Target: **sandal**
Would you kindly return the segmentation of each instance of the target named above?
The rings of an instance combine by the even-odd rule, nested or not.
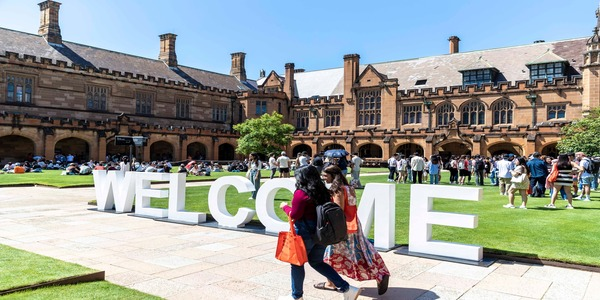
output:
[[[320,282],[318,283],[313,285],[314,288],[322,290],[333,291],[337,291],[337,288],[333,287],[328,287],[326,284],[326,282]]]

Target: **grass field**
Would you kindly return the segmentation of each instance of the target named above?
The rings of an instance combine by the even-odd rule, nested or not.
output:
[[[92,175],[59,175],[63,172],[60,170],[46,170],[41,173],[11,174],[0,174],[0,187],[5,186],[28,185],[41,185],[62,188],[88,186],[93,186],[93,179]],[[240,175],[246,175],[233,172],[212,172],[210,176],[188,176],[186,181],[211,181],[223,176]],[[362,172],[365,173],[374,173],[387,172],[387,169],[383,168],[364,168]],[[269,178],[270,174],[270,170],[262,170],[261,173],[262,178]],[[275,175],[279,177],[279,172]]]
[[[0,244],[0,291],[33,285],[74,276],[89,274],[97,271],[75,264],[66,262],[17,249]],[[57,286],[19,292],[2,296],[3,299],[119,299],[160,299],[160,298],[116,285],[105,281],[86,283],[74,285]]]

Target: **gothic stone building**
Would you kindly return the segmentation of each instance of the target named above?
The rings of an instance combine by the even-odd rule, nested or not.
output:
[[[306,72],[291,63],[285,64],[285,74],[280,75],[273,71],[255,81],[246,78],[244,52],[232,53],[230,75],[178,65],[175,49],[175,34],[161,34],[158,60],[154,60],[92,47],[62,40],[58,19],[60,2],[46,1],[41,3],[41,24],[37,35],[0,28],[0,161],[25,159],[29,153],[51,157],[58,153],[78,155],[80,159],[103,160],[107,154],[129,153],[129,146],[115,145],[116,136],[144,136],[147,144],[133,148],[136,157],[146,160],[162,158],[166,154],[174,160],[201,157],[212,160],[230,160],[236,158],[235,150],[237,134],[231,130],[234,123],[276,111],[297,128],[292,144],[287,149],[291,156],[305,150],[311,154],[341,147],[374,162],[385,161],[392,153],[455,154],[475,154],[492,155],[502,153],[527,154],[535,151],[555,155],[562,125],[579,118],[600,104],[600,38],[597,25],[592,37],[551,42],[537,41],[528,45],[459,53],[459,37],[450,37],[450,54],[390,62],[361,65],[359,54],[344,55],[342,68]]]

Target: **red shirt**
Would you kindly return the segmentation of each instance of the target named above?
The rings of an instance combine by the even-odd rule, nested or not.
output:
[[[310,198],[308,194],[298,188],[294,193],[292,201],[292,207],[287,205],[283,207],[283,209],[287,215],[291,217],[294,220],[305,219],[312,220],[316,220],[316,207],[314,201]]]

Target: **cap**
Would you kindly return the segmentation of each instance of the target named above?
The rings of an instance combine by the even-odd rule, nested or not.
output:
[[[283,151],[282,150],[281,155],[285,155],[286,153],[287,152]]]

